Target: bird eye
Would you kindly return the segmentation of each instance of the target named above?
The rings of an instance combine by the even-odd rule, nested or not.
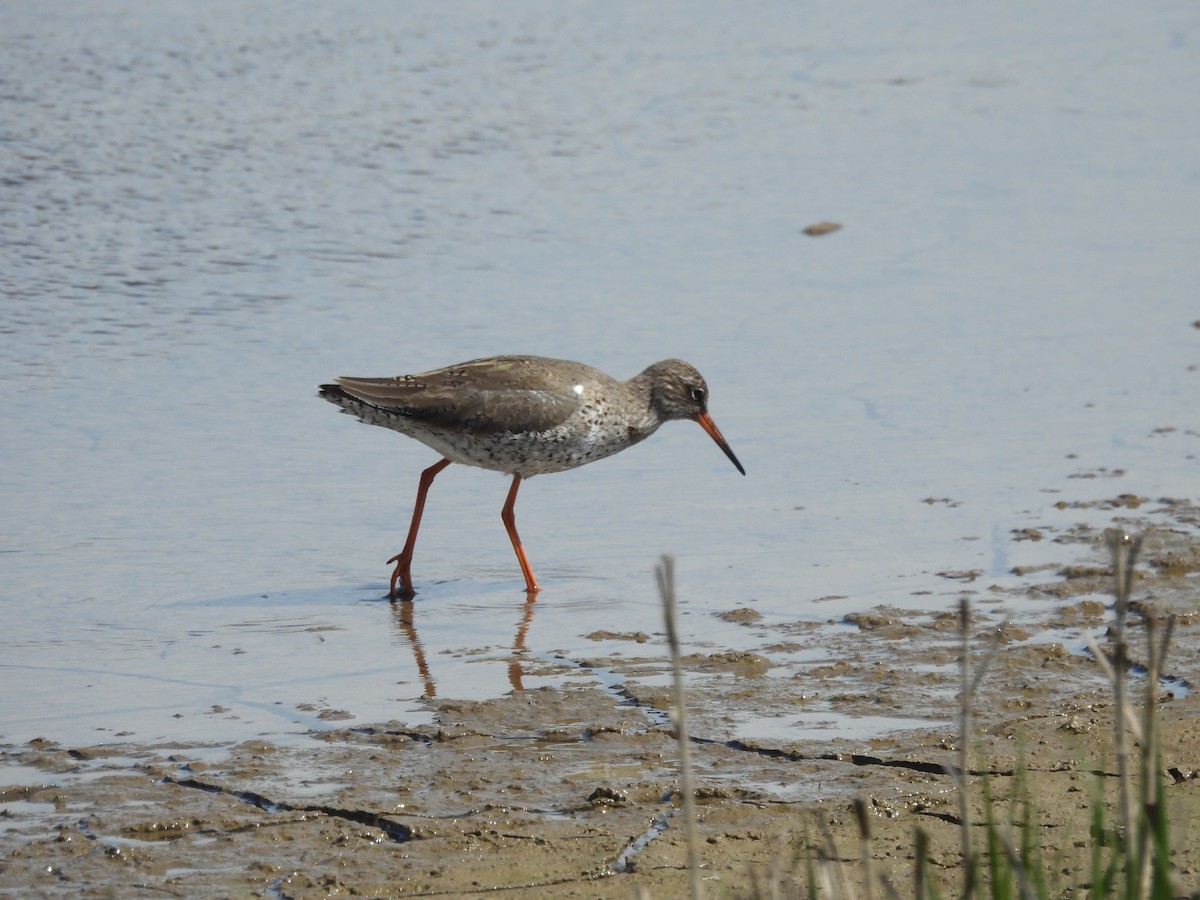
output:
[[[699,403],[703,403],[705,399],[705,390],[699,387],[695,387],[690,390],[691,399]]]

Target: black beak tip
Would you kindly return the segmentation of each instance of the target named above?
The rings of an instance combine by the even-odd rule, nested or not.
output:
[[[746,472],[741,463],[729,448],[725,447],[724,449],[728,457],[742,475],[745,476]]]

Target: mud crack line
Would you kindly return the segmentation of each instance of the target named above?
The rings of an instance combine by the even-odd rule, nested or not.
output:
[[[167,775],[162,778],[163,782],[216,794],[222,794],[269,812],[318,813],[378,829],[394,842],[403,843],[414,839],[415,835],[411,827],[390,820],[377,813],[361,810],[346,809],[320,804],[299,805],[273,800],[253,791],[233,790],[217,784],[201,781],[194,778],[178,779]]]
[[[739,739],[724,741],[699,738],[692,738],[693,742],[720,745],[732,750],[751,753],[767,758],[796,762],[817,760],[849,763],[856,766],[875,766],[907,769],[928,774],[955,775],[959,770],[954,765],[915,760],[888,759],[867,754],[830,752],[815,754],[805,754],[798,751],[757,746]],[[969,774],[973,776],[1011,776],[1015,773],[1010,769],[970,769]]]
[[[639,835],[634,838],[609,865],[609,869],[614,872],[626,874],[634,872],[637,855],[641,853],[647,845],[666,831],[670,819],[676,812],[675,808],[669,807],[655,816],[649,827]],[[669,803],[675,789],[673,789],[668,791],[662,799],[662,803]]]

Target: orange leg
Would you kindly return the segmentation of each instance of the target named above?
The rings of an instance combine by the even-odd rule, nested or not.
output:
[[[532,594],[540,590],[535,580],[530,564],[523,548],[515,526],[514,507],[517,494],[521,479],[521,475],[514,475],[512,484],[505,504],[502,510],[501,517],[511,541],[526,582],[527,593]]]
[[[410,599],[415,596],[411,576],[411,562],[416,538],[423,512],[427,493],[436,475],[452,462],[448,459],[443,459],[422,472],[410,527],[405,546],[400,553],[387,562],[396,564],[390,583],[390,596],[393,601],[397,599],[397,580],[401,582],[403,588],[402,599]]]

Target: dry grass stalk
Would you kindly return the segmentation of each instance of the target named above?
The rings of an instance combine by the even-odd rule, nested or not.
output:
[[[680,644],[678,636],[674,568],[674,557],[665,554],[656,569],[656,576],[663,607],[668,644],[672,665],[674,700],[672,713],[680,761],[680,789],[688,856],[689,880],[692,900],[700,900],[702,893],[699,852],[699,842],[696,825],[694,794],[692,783],[691,750],[686,717],[686,701],[682,670]]]

